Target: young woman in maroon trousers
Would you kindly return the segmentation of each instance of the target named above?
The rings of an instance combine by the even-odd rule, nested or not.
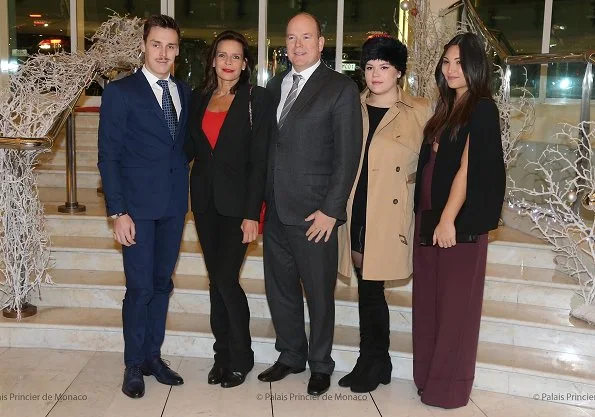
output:
[[[481,315],[487,253],[488,231],[497,228],[505,190],[505,171],[502,151],[498,110],[491,96],[491,69],[481,40],[474,34],[467,33],[455,36],[446,46],[435,71],[440,97],[434,114],[426,126],[417,170],[415,208],[416,218],[416,240],[414,245],[413,314],[413,366],[414,380],[422,401],[429,405],[447,408],[457,408],[467,404],[473,384]]]

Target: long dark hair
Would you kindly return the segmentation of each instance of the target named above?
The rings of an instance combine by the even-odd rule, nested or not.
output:
[[[212,93],[218,86],[216,71],[212,64],[216,56],[218,46],[220,42],[227,40],[232,40],[242,44],[243,56],[247,67],[241,72],[239,80],[231,89],[230,93],[234,94],[240,86],[246,83],[249,83],[254,66],[254,59],[249,50],[249,46],[247,40],[242,34],[232,30],[226,30],[217,36],[217,37],[213,42],[208,51],[202,91],[206,94]]]
[[[435,70],[435,77],[440,95],[434,114],[428,122],[424,130],[425,140],[429,143],[433,142],[435,138],[440,136],[446,129],[450,129],[450,139],[454,140],[459,130],[468,120],[477,102],[482,98],[492,98],[491,87],[491,67],[481,39],[476,35],[470,32],[457,35],[444,46],[444,50]],[[459,46],[461,67],[468,89],[455,105],[455,90],[448,87],[447,81],[442,72],[443,61],[447,50],[454,45]]]

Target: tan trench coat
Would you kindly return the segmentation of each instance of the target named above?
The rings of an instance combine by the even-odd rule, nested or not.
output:
[[[379,124],[371,141],[368,157],[368,189],[366,215],[366,228],[363,270],[363,277],[367,280],[385,280],[408,279],[412,272],[412,259],[414,224],[413,204],[415,175],[420,148],[423,140],[423,129],[432,112],[430,101],[425,98],[413,97],[399,88],[399,99],[387,112]],[[352,207],[356,186],[361,172],[369,126],[366,102],[369,92],[367,88],[361,95],[361,105],[363,121],[363,144],[357,176],[347,203],[347,222],[338,229],[339,249],[339,273],[349,278],[352,277],[350,230]]]

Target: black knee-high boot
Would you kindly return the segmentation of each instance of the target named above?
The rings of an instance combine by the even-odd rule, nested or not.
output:
[[[388,306],[384,296],[384,281],[367,281],[362,278],[361,269],[355,268],[358,281],[358,289],[359,301],[358,305],[360,326],[360,355],[354,368],[350,373],[339,380],[339,386],[350,387],[355,392],[364,392],[373,391],[380,383],[389,384],[392,367],[389,354],[390,339]]]
[[[355,392],[368,392],[376,389],[379,383],[388,384],[391,379],[392,365],[389,353],[390,339],[390,328],[389,313],[384,291],[384,281],[376,281],[364,280],[360,273],[358,277],[359,311],[360,323],[360,370],[351,381],[351,390]]]
[[[361,307],[358,303],[360,326],[360,354],[352,371],[343,377],[338,381],[339,386],[344,387],[351,387],[352,383],[357,377],[362,368],[361,347]],[[358,281],[358,296],[359,294],[359,284],[362,279],[361,268],[354,268]]]

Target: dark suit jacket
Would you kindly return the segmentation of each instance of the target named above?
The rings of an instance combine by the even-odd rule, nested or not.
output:
[[[166,213],[184,215],[187,211],[188,164],[183,149],[188,113],[189,87],[180,80],[174,80],[177,86],[182,106],[175,141],[171,136],[162,110],[144,74],[139,70],[133,75],[108,84],[102,96],[100,116],[98,147],[99,151],[98,162],[108,215],[123,212],[129,213],[133,219],[158,219]]]
[[[192,212],[204,213],[207,209],[211,194],[217,211],[222,215],[247,219],[259,220],[260,212],[264,195],[268,149],[274,121],[274,112],[272,98],[269,92],[261,87],[253,87],[250,94],[250,86],[246,84],[239,87],[221,129],[215,148],[213,150],[202,128],[202,120],[212,94],[205,95],[198,91],[193,92],[190,108],[191,125],[188,131],[185,147],[188,158],[194,162],[190,178]],[[252,104],[252,127],[250,123],[249,105],[250,99]]]
[[[332,70],[321,63],[305,84],[287,116],[281,129],[277,131],[270,148],[269,165],[269,173],[267,181],[267,199],[274,197],[279,218],[286,225],[306,225],[305,218],[316,210],[321,210],[324,214],[337,219],[339,225],[346,220],[346,204],[358,167],[363,133],[359,94],[356,84],[346,76]],[[276,110],[281,98],[281,83],[287,72],[276,76],[268,83],[267,89],[272,92]]]
[[[448,200],[452,184],[460,166],[461,159],[468,136],[469,146],[466,199],[457,216],[455,226],[459,232],[479,234],[497,228],[505,193],[506,183],[498,108],[492,99],[479,99],[467,123],[459,131],[455,141],[450,139],[450,130],[448,129],[442,134],[432,177],[431,194],[432,209],[441,213]],[[421,185],[423,169],[430,157],[431,145],[424,142],[421,148],[418,163],[416,184]],[[416,185],[415,196],[415,209],[416,213],[422,187]]]

